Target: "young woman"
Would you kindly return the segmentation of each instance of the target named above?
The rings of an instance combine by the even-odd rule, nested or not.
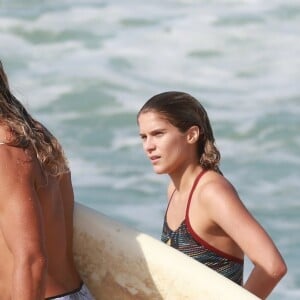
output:
[[[201,104],[189,94],[178,92],[166,92],[154,96],[145,103],[138,113],[137,119],[144,150],[157,174],[168,174],[171,180],[168,189],[168,206],[166,210],[161,240],[211,268],[240,285],[264,300],[288,270],[278,250],[270,237],[244,206],[233,186],[223,175],[219,169],[220,154],[215,145],[213,133],[207,113]],[[243,284],[243,268],[244,254],[250,259],[254,266],[249,278]]]
[[[36,300],[51,299],[70,300],[75,299],[90,300],[94,299],[82,281],[76,269],[72,251],[73,219],[74,197],[70,171],[62,148],[56,138],[39,122],[32,117],[10,91],[6,74],[0,60],[0,203],[0,300]]]

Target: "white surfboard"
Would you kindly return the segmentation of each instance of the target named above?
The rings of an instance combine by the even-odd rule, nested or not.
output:
[[[259,299],[244,289],[212,270],[187,256],[146,234],[139,232],[113,220],[102,214],[81,204],[76,203],[74,221],[74,257],[82,277],[97,300],[147,300],[228,300],[255,300]]]

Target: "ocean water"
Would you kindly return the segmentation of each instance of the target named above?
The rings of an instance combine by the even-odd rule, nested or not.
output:
[[[187,91],[202,101],[210,116],[217,143],[222,155],[221,169],[236,187],[245,204],[270,234],[282,253],[288,265],[289,272],[276,288],[269,299],[300,299],[300,201],[299,197],[300,137],[300,2],[291,0],[260,1],[256,0],[184,0],[144,1],[108,0],[59,0],[0,0],[0,56],[7,70],[13,91],[33,114],[45,123],[60,140],[69,159],[72,170],[76,200],[100,211],[130,226],[159,238],[166,201],[165,187],[169,179],[163,175],[155,175],[143,154],[136,124],[136,113],[143,103],[154,94],[169,90]]]

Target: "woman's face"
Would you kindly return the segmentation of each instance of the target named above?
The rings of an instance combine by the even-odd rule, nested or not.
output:
[[[181,132],[160,114],[152,111],[141,113],[138,119],[138,123],[144,151],[146,155],[150,160],[153,166],[154,171],[158,174],[171,174],[180,170],[180,168],[184,167],[189,159],[192,149],[191,145],[188,141],[188,133],[183,133]]]

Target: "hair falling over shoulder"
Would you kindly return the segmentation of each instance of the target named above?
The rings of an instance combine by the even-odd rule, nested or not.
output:
[[[206,111],[199,101],[189,94],[182,92],[170,91],[155,95],[145,103],[138,113],[137,118],[141,114],[150,111],[158,113],[169,121],[172,125],[176,127],[182,132],[186,132],[191,126],[198,126],[200,132],[200,136],[198,142],[198,156],[200,165],[205,169],[209,169],[214,170],[220,173],[219,166],[221,156],[219,151],[215,145],[215,141],[212,128]]]
[[[39,122],[32,118],[20,101],[11,93],[9,86],[8,79],[0,60],[0,125],[6,127],[9,133],[10,137],[6,144],[16,147],[32,150],[34,151],[39,162],[44,172],[49,175],[56,176],[69,171],[68,164],[61,146],[56,138]]]

